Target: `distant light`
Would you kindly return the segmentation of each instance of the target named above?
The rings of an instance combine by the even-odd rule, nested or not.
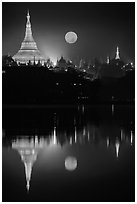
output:
[[[53,136],[53,144],[56,145],[57,144],[56,131],[56,127],[54,127]]]
[[[77,131],[75,126],[75,144],[77,141]]]
[[[87,135],[86,134],[86,131],[84,126],[83,131],[83,136]]]
[[[53,62],[53,65],[56,66],[58,64],[55,62]]]
[[[129,63],[132,65],[130,66],[133,66],[133,62]]]
[[[38,137],[39,136],[35,135],[35,145],[38,144]]]
[[[112,104],[112,115],[114,112],[114,104]]]
[[[123,130],[122,129],[120,130],[121,140],[123,140]]]
[[[72,143],[72,136],[70,139],[70,143],[72,146],[73,141]]]
[[[90,134],[88,130],[88,142],[90,138]]]
[[[83,104],[82,109],[82,113],[84,113],[84,109],[85,109]]]
[[[119,151],[120,145],[118,141],[117,141],[115,145],[116,149],[116,156],[118,159],[119,155]]]
[[[131,146],[133,142],[133,131],[131,131]]]

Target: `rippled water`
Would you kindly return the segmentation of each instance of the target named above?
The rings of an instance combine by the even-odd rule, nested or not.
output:
[[[78,106],[55,106],[39,108],[31,108],[27,107],[23,108],[5,108],[3,111],[3,184],[3,201],[80,201],[134,201],[135,197],[134,189],[135,169],[134,155],[135,151],[134,143],[135,139],[134,126],[134,106],[87,106],[82,105]]]

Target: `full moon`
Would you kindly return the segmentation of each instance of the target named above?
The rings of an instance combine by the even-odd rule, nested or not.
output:
[[[75,157],[69,156],[65,159],[65,166],[66,170],[71,171],[75,170],[77,167],[77,159]]]
[[[78,37],[77,38],[77,34],[75,32],[69,31],[71,32],[67,32],[65,36],[65,38],[66,42],[71,44],[76,42]]]

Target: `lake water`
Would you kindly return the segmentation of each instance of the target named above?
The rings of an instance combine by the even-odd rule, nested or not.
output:
[[[110,201],[116,201],[130,202],[135,200],[135,149],[134,106],[116,106],[112,105],[108,106],[88,106],[81,105],[77,106],[50,106],[38,108],[39,107],[27,107],[3,108],[3,147],[2,184],[3,201],[52,201],[89,201],[93,202]]]

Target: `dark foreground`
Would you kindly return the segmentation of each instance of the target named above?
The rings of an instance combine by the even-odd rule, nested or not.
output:
[[[133,71],[126,72],[125,75],[114,77],[113,75],[110,77],[104,77],[93,80],[93,76],[87,74],[79,71],[73,70],[66,72],[55,72],[48,70],[44,68],[28,67],[18,67],[16,68],[12,67],[7,69],[3,75],[2,83],[3,87],[3,104],[11,105],[12,104],[17,105],[32,104],[36,105],[61,104],[87,104],[125,103],[129,103],[134,102],[135,94],[135,72]],[[115,67],[114,70],[120,70]]]
[[[110,106],[88,106],[80,105],[78,106],[48,106],[44,108],[3,108],[3,157],[2,190],[4,202],[41,201],[45,202],[50,201],[86,201],[97,202],[108,201],[112,202],[114,201],[131,202],[135,201],[135,152],[134,143],[135,139],[134,130],[134,105]],[[27,178],[29,181],[29,188],[27,191]],[[28,167],[26,175],[25,173],[25,165]]]

